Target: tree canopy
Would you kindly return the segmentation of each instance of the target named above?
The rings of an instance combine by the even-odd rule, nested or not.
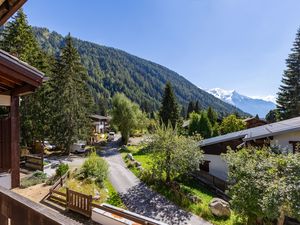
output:
[[[167,127],[163,124],[157,127],[149,145],[150,152],[153,153],[152,156],[151,170],[153,174],[159,177],[159,179],[164,180],[168,183],[172,181],[174,177],[185,174],[196,169],[202,161],[203,157],[202,152],[198,146],[198,142],[192,138],[179,135],[176,129],[173,129],[171,125]]]
[[[225,134],[241,130],[246,129],[246,124],[243,120],[236,117],[236,115],[230,115],[224,118],[223,119],[219,127],[219,132],[220,130],[221,134]]]
[[[260,149],[254,148],[249,148],[236,151],[230,150],[224,157],[228,165],[229,171],[229,176],[228,180],[231,185],[229,187],[229,194],[231,197],[231,205],[234,211],[248,218],[248,224],[255,224],[259,221],[271,222],[275,219],[283,220],[285,215],[300,219],[300,185],[300,154],[275,154],[271,149],[265,148]]]
[[[81,63],[79,54],[74,45],[71,36],[68,35],[65,42],[66,44],[61,50],[60,56],[58,57],[51,80],[49,81],[51,90],[51,98],[50,100],[53,107],[51,126],[51,137],[55,144],[64,148],[69,151],[72,144],[78,140],[86,140],[92,132],[91,122],[89,117],[91,114],[93,105],[93,101],[87,86],[87,74],[85,69]]]
[[[170,123],[174,129],[179,119],[179,110],[177,101],[172,87],[170,82],[167,82],[162,100],[161,107],[159,114],[159,119],[160,117],[161,122],[165,124],[166,127]]]
[[[295,117],[300,115],[300,72],[299,68],[300,62],[300,27],[297,32],[295,40],[293,46],[286,62],[286,67],[287,67],[284,71],[282,79],[282,83],[279,89],[277,100],[277,107],[280,113],[282,119],[286,119]]]
[[[127,98],[124,94],[118,93],[113,97],[112,102],[113,107],[111,112],[112,116],[112,118],[111,123],[118,128],[118,129],[121,133],[123,142],[127,144],[130,135],[134,130],[135,129],[143,129],[146,125],[145,123],[147,119],[146,118],[145,114],[141,111],[138,105]]]

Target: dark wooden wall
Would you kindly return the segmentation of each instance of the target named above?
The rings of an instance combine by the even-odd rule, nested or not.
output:
[[[9,117],[5,118],[1,118],[0,121],[0,172],[5,172],[11,169],[11,125],[11,121]]]

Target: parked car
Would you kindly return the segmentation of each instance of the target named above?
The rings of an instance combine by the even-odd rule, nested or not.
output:
[[[44,141],[43,143],[44,149],[51,150],[55,149],[56,147],[56,146],[49,143],[49,141]]]
[[[108,137],[108,141],[114,141],[115,137],[115,132],[109,132]]]
[[[86,142],[82,141],[78,141],[77,143],[72,144],[71,148],[71,152],[76,153],[85,153],[86,151]]]

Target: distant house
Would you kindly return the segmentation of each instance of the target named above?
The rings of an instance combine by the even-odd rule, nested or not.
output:
[[[99,134],[103,134],[103,133],[107,132],[107,131],[109,127],[109,122],[111,118],[106,116],[98,115],[91,115],[90,118],[91,118],[93,122],[92,121],[94,128],[94,132]]]
[[[246,127],[247,129],[260,126],[268,124],[269,123],[265,120],[255,117],[250,117],[248,118],[247,118],[243,120],[246,124]]]
[[[225,161],[221,158],[221,154],[227,152],[227,148],[237,149],[243,146],[251,145],[252,146],[266,146],[279,147],[281,151],[289,152],[294,153],[298,151],[297,144],[300,143],[300,117],[290,119],[274,123],[256,127],[211,138],[201,141],[200,146],[204,152],[204,156],[205,162],[200,166],[200,170],[203,170],[212,175],[220,179],[225,181],[227,179],[228,169]]]

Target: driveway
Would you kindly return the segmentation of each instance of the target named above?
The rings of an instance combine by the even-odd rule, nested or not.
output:
[[[119,193],[124,203],[130,211],[164,222],[171,225],[187,224],[196,225],[212,225],[210,223],[197,216],[183,210],[159,194],[153,191],[149,188],[143,183],[128,169],[123,161],[121,156],[118,151],[116,143],[111,143],[104,152],[102,156],[106,159],[110,167],[109,179],[114,187]]]

